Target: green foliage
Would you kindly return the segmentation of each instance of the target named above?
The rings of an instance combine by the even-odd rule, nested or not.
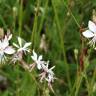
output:
[[[13,38],[12,41],[16,43],[16,37],[20,36],[24,38],[26,41],[30,41],[32,42],[32,46],[31,47],[33,48],[43,55],[45,59],[50,60],[50,64],[51,66],[56,65],[55,72],[57,78],[52,86],[53,86],[54,91],[55,93],[52,92],[45,82],[41,84],[38,79],[38,71],[30,73],[25,70],[21,67],[19,63],[15,65],[14,64],[10,64],[8,63],[4,65],[1,65],[0,70],[0,75],[1,75],[7,78],[7,85],[4,87],[7,87],[3,90],[4,91],[0,90],[0,96],[96,96],[96,89],[93,93],[92,89],[96,79],[96,68],[95,70],[96,64],[96,54],[93,55],[92,48],[92,50],[83,58],[85,62],[85,63],[89,64],[88,67],[89,68],[85,67],[84,71],[80,72],[80,61],[79,57],[80,57],[82,53],[81,51],[85,48],[87,48],[87,44],[81,42],[82,37],[80,31],[81,26],[83,26],[83,28],[87,27],[88,20],[92,20],[92,13],[93,9],[96,9],[96,5],[95,0],[0,0],[0,27],[4,28],[5,30],[10,29],[13,34]],[[48,45],[48,50],[49,51],[45,52],[39,48],[42,33],[44,33],[46,37],[46,42]],[[77,58],[76,60],[74,50],[77,49],[78,51]],[[32,62],[29,57],[25,57],[25,61]],[[0,89],[2,89],[1,86]]]

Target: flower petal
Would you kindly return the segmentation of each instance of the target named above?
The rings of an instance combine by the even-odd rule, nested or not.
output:
[[[89,30],[93,32],[96,32],[96,27],[95,23],[94,23],[91,21],[89,21],[88,24]]]
[[[95,35],[89,30],[87,30],[82,33],[84,37],[89,38],[93,37]]]
[[[49,69],[52,70],[56,67],[54,66]]]
[[[40,70],[42,67],[40,63],[38,63],[37,66],[38,69]]]
[[[38,58],[38,61],[41,61],[42,60],[42,56],[41,54]]]
[[[23,48],[26,48],[30,46],[31,44],[31,42],[27,43],[26,42]]]
[[[22,40],[19,36],[18,38],[18,42],[20,46],[21,48],[22,46]]]
[[[4,50],[9,44],[9,42],[7,37],[6,35],[4,39],[1,43],[2,46],[1,46]]]
[[[12,36],[12,34],[10,34],[8,38],[8,40],[11,40]]]
[[[15,52],[14,48],[13,48],[10,46],[8,47],[3,51],[7,54],[14,54]]]
[[[20,48],[19,47],[17,44],[13,43],[13,44],[16,48]]]
[[[35,51],[33,49],[33,55],[31,57],[33,60],[37,62],[37,55]]]

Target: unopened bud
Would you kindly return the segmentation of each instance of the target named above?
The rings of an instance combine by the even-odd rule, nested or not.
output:
[[[77,60],[78,54],[78,49],[74,49],[75,60]]]

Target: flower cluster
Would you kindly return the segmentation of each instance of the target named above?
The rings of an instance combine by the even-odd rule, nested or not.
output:
[[[91,38],[91,42],[90,40],[89,43],[93,48],[95,48],[96,38],[96,24],[94,22],[90,21],[88,23],[88,29],[82,33],[84,37],[89,38],[87,39]]]
[[[56,67],[54,66],[50,68],[49,67],[49,61],[44,61],[42,57],[42,55],[38,56],[37,57],[37,53],[33,50],[33,55],[31,57],[34,62],[35,63],[29,64],[27,64],[23,59],[23,55],[26,55],[27,53],[31,53],[31,49],[29,47],[31,46],[31,42],[27,42],[23,39],[21,37],[17,37],[17,41],[18,41],[17,43],[13,43],[13,46],[10,46],[9,43],[10,39],[11,41],[12,35],[13,34],[7,34],[9,35],[4,35],[0,40],[0,64],[5,63],[7,61],[7,57],[10,57],[7,55],[11,55],[12,58],[11,61],[12,62],[15,64],[18,60],[20,64],[21,62],[21,66],[22,64],[24,68],[26,68],[30,73],[35,66],[41,73],[39,74],[40,80],[40,82],[44,82],[42,81],[44,80],[48,82],[48,86],[52,88],[51,83],[54,82],[55,76],[54,77],[54,72],[52,70]]]
[[[7,59],[6,55],[8,54],[9,55],[16,53],[15,52],[14,48],[11,46],[9,46],[9,41],[12,37],[12,34],[8,35],[10,36],[6,35],[1,39],[0,40],[0,63],[4,63]]]
[[[29,46],[31,45],[31,42],[28,42],[28,43],[24,40],[22,38],[18,37],[17,40],[18,38],[18,44],[14,43],[13,44],[14,48],[15,46],[17,50],[16,51],[14,55],[13,56],[12,62],[13,60],[14,64],[16,61],[22,60],[23,56],[23,54],[27,54],[25,53],[30,52]]]
[[[34,63],[30,66],[33,66],[32,69],[36,66],[39,71],[40,69],[41,73],[39,76],[40,76],[40,82],[41,82],[45,79],[48,83],[49,86],[51,86],[51,83],[54,82],[55,77],[54,76],[54,72],[51,70],[55,68],[55,66],[54,66],[50,68],[49,67],[49,61],[43,61],[42,59],[42,55],[38,56],[37,57],[37,53],[33,50],[33,55],[31,57],[34,61]]]

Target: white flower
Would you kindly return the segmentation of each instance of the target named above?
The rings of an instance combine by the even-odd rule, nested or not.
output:
[[[54,66],[48,69],[49,63],[49,61],[48,61],[46,62],[44,63],[46,64],[42,64],[42,68],[46,73],[54,75],[54,72],[52,70],[56,67]]]
[[[37,65],[37,67],[39,70],[42,69],[42,64],[44,64],[44,61],[42,61],[42,56],[41,54],[38,58],[37,55],[37,54],[33,49],[33,55],[31,57],[33,60]]]
[[[39,73],[40,78],[40,82],[41,82],[45,79],[48,83],[48,84],[51,88],[51,83],[55,80],[53,79],[57,79],[54,77],[54,72],[52,70],[56,67],[54,66],[50,68],[48,68],[49,66],[49,61],[47,61],[47,62],[42,60],[42,55],[38,56],[37,57],[37,53],[33,50],[33,55],[31,57],[35,63],[31,65],[33,66],[33,65],[38,67],[36,68],[42,71],[40,75]]]
[[[18,45],[14,43],[12,44],[17,48],[18,48],[17,52],[23,51],[26,55],[26,52],[30,52],[30,49],[28,48],[31,44],[31,42],[25,43],[27,42],[22,39],[23,38],[18,37],[18,42],[19,44]]]
[[[1,40],[0,41],[0,61],[3,61],[1,60],[5,61],[3,59],[6,58],[5,54],[9,54],[10,55],[15,53],[15,50],[10,46],[9,45],[9,41],[12,37],[12,35],[9,36],[9,39],[5,34],[5,38]]]
[[[54,78],[55,80],[54,75],[50,74],[48,74],[48,78],[47,76],[46,81],[48,81],[48,83],[50,83],[54,82]]]
[[[23,55],[22,51],[15,53],[12,58],[12,61],[15,65],[16,62],[21,60],[23,56],[21,55]]]
[[[51,78],[49,77],[51,74],[52,78],[54,76],[54,72],[51,70],[55,68],[55,66],[52,67],[48,69],[49,61],[48,61],[44,64],[42,64],[42,68],[43,72],[39,75],[40,77],[40,82],[42,82],[44,78],[45,79],[48,81],[49,81],[51,80],[47,80]]]
[[[95,47],[96,39],[96,27],[95,23],[94,23],[91,21],[89,21],[88,24],[88,30],[87,30],[82,33],[84,37],[88,38],[92,38],[92,40],[88,43],[91,44],[91,46]]]
[[[42,66],[42,70],[46,72],[48,72],[49,68],[48,70],[49,62],[48,60],[46,63],[45,61],[43,65]]]
[[[57,78],[54,77],[54,72],[52,70],[56,67],[54,66],[50,68],[47,70],[47,73],[48,75],[46,79],[48,82],[49,85],[51,83],[55,81],[53,80]]]
[[[45,78],[48,83],[48,85],[51,90],[51,91],[55,92],[54,91],[51,84],[55,81],[53,80],[57,78],[53,77],[55,76],[51,74],[48,74],[47,78]]]

